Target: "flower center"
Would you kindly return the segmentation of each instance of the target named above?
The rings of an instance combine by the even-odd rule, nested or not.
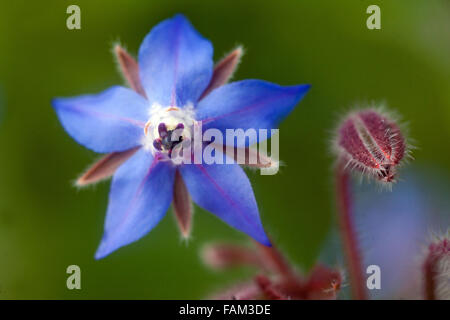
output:
[[[144,131],[145,136],[144,147],[149,150],[154,154],[161,154],[171,159],[174,149],[181,148],[183,144],[190,143],[192,137],[192,133],[194,122],[194,114],[192,105],[181,108],[175,106],[163,107],[154,103],[151,109],[150,116],[148,121],[145,126]]]

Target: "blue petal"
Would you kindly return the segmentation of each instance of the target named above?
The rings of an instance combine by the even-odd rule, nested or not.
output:
[[[210,42],[199,34],[182,14],[166,20],[154,27],[144,40],[139,50],[138,59],[142,84],[150,101],[165,106],[174,105],[184,107],[189,101],[194,105],[209,83],[213,69],[213,48]]]
[[[225,138],[226,129],[241,129],[246,130],[252,128],[258,131],[260,129],[267,129],[270,137],[270,129],[276,129],[280,121],[287,116],[306,93],[311,86],[307,85],[289,86],[285,87],[259,80],[245,80],[225,85],[211,92],[210,94],[200,101],[196,111],[196,116],[197,120],[202,120],[204,129],[213,128],[221,130]],[[250,141],[247,145],[257,142],[258,141]]]
[[[57,98],[52,101],[53,106],[63,126],[70,136],[79,143],[96,152],[103,153],[126,150],[139,145],[148,113],[148,102],[143,98],[131,90],[123,87],[116,86],[110,88],[99,94],[95,95],[86,95],[69,98]]]
[[[114,176],[111,187],[103,237],[96,254],[96,259],[102,258],[119,248],[138,240],[155,227],[165,214],[172,200],[174,177],[175,168],[166,162],[160,162],[144,149],[140,149],[136,154],[120,167]]]
[[[225,164],[201,165],[191,164],[181,166],[181,173],[192,198],[200,207],[211,212],[231,226],[247,234],[261,243],[270,246],[270,242],[265,233],[260,218],[256,202],[251,185],[246,175],[241,167],[236,164]]]

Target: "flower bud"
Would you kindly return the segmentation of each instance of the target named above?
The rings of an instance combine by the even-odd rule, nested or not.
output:
[[[340,162],[344,164],[345,166],[371,176],[380,181],[390,183],[395,181],[397,167],[405,156],[407,149],[405,139],[398,126],[393,120],[379,111],[374,109],[367,109],[350,113],[342,122],[338,128],[334,146]]]

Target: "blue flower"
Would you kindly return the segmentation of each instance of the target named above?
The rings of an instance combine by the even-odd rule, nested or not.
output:
[[[247,80],[225,84],[236,66],[240,48],[213,68],[213,48],[210,41],[202,37],[182,15],[177,15],[154,27],[144,40],[139,50],[137,63],[118,46],[116,50],[122,69],[132,89],[115,86],[99,94],[53,99],[53,105],[64,128],[77,142],[97,153],[110,153],[93,167],[78,181],[81,185],[113,174],[103,237],[95,258],[102,258],[119,248],[140,239],[159,223],[172,203],[182,226],[187,230],[190,218],[189,197],[202,208],[211,212],[231,226],[247,234],[262,244],[271,245],[261,224],[257,204],[249,180],[239,164],[176,164],[170,160],[170,154],[176,145],[167,139],[177,129],[181,130],[181,138],[191,138],[194,125],[201,123],[204,130],[214,127],[224,133],[227,128],[255,129],[276,128],[278,124],[294,107],[306,93],[310,86],[304,85],[285,87],[259,80]]]

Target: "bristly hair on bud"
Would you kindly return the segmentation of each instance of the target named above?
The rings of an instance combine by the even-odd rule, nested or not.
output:
[[[364,274],[362,260],[354,225],[353,210],[353,202],[350,189],[350,171],[360,172],[362,178],[366,176],[375,180],[390,188],[395,181],[398,168],[408,155],[410,148],[400,127],[395,119],[380,108],[370,108],[353,111],[345,116],[335,131],[333,141],[333,150],[337,161],[335,171],[336,184],[335,189],[336,195],[338,220],[344,248],[353,297],[360,300],[367,299],[367,290]]]
[[[445,236],[439,236],[429,244],[423,264],[424,291],[425,299],[432,300],[446,300],[450,299],[450,228]]]
[[[378,106],[369,108],[353,111],[346,115],[340,123],[335,133],[333,144],[333,152],[336,154],[339,165],[343,165],[346,170],[350,170],[362,173],[362,176],[367,176],[385,184],[390,185],[396,181],[397,170],[404,160],[410,156],[411,147],[405,137],[405,130],[401,129],[396,117],[391,115]]]

